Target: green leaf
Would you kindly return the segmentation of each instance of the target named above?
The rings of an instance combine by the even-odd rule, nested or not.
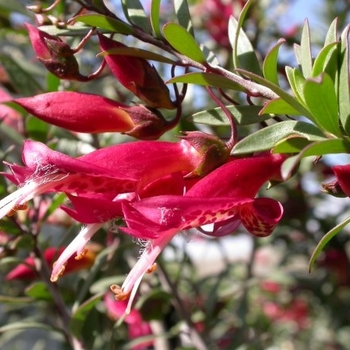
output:
[[[226,89],[231,89],[239,91],[244,91],[243,87],[229,79],[219,75],[212,73],[208,73],[197,72],[193,73],[190,73],[174,77],[167,81],[166,83],[175,83],[179,82],[184,83],[190,83],[198,85],[207,86],[212,86],[221,88]]]
[[[277,62],[278,58],[279,49],[282,44],[286,42],[286,40],[284,39],[279,39],[277,43],[270,49],[265,58],[263,64],[263,76],[268,80],[274,84],[279,85],[278,78]]]
[[[119,47],[121,48],[116,48],[109,50],[103,51],[96,56],[117,55],[121,55],[137,57],[160,62],[171,64],[175,64],[175,61],[172,60],[166,57],[156,53],[142,49],[131,47]]]
[[[30,71],[26,69],[26,62],[18,62],[15,58],[5,54],[0,54],[0,62],[5,69],[12,83],[15,87],[17,91],[23,95],[30,96],[42,92],[42,89],[38,82],[34,78]]]
[[[331,239],[337,234],[346,226],[350,223],[350,217],[349,217],[328,232],[323,237],[318,244],[312,254],[309,263],[309,271],[310,273],[316,260],[324,248]]]
[[[300,154],[300,159],[310,156],[320,156],[329,154],[333,154],[350,153],[350,143],[343,139],[328,139],[310,143],[311,140],[306,140],[309,142],[304,142],[304,147],[300,148],[301,144],[300,142],[296,141],[297,139],[292,138],[282,142],[274,147],[274,152],[279,153],[292,153],[292,147],[295,147]]]
[[[4,333],[5,332],[18,330],[31,329],[42,329],[47,331],[59,333],[59,331],[45,323],[41,323],[32,321],[18,321],[20,322],[16,322],[8,324],[4,326],[0,327],[0,333]]]
[[[239,125],[247,125],[261,122],[271,117],[269,116],[259,116],[259,112],[262,106],[247,105],[239,106],[232,105],[226,106],[226,107],[232,114],[236,124]],[[187,118],[189,120],[195,123],[208,125],[215,126],[229,126],[230,124],[225,114],[220,107],[216,107],[218,108],[202,111],[197,113]]]
[[[350,149],[350,143],[342,139],[327,139],[314,142],[308,145],[302,150],[294,157],[290,157],[283,163],[282,170],[282,174],[283,178],[287,179],[299,163],[302,158],[310,156],[320,156],[325,154],[349,153]],[[276,153],[279,146],[276,146]]]
[[[277,98],[266,103],[259,113],[260,115],[269,114],[276,114],[274,115],[282,114],[291,115],[295,116],[300,115],[300,112],[293,107],[284,100],[280,98]]]
[[[110,32],[114,32],[122,34],[128,35],[133,33],[133,28],[128,24],[120,20],[109,17],[103,15],[95,14],[90,15],[80,15],[75,17],[75,21],[84,23],[90,26],[99,28]]]
[[[191,17],[188,5],[187,0],[174,0],[174,6],[177,19],[179,24],[184,28],[194,37],[194,33],[193,28]]]
[[[297,54],[297,60],[301,67],[303,75],[306,79],[310,77],[311,77],[312,71],[312,58],[311,49],[310,30],[308,21],[306,18],[303,28],[301,38],[300,50],[296,51],[300,54]]]
[[[46,143],[47,139],[48,129],[49,131],[49,125],[45,122],[34,117],[29,117],[27,118],[26,119],[26,130],[28,134],[29,137],[42,142]]]
[[[160,6],[161,0],[152,0],[151,3],[151,7],[150,16],[151,26],[154,33],[157,38],[161,38],[162,37],[160,27]]]
[[[65,193],[59,193],[61,194],[56,194],[50,202],[50,206],[47,209],[44,215],[41,220],[43,222],[45,222],[50,215],[63,204],[67,197],[66,197]]]
[[[287,77],[288,80],[294,93],[294,94],[300,103],[301,101],[302,105],[304,101],[303,91],[304,89],[305,79],[300,71],[296,68],[292,68],[286,65],[285,69]]]
[[[236,20],[232,15],[229,21],[229,37],[232,48],[233,46],[233,51],[234,67],[239,68],[246,69],[259,75],[262,75],[260,64],[253,47],[248,37],[243,30],[243,28],[239,26],[240,22]]]
[[[236,71],[240,73],[244,76],[246,76],[250,78],[256,82],[262,85],[267,87],[277,94],[277,95],[296,110],[299,111],[300,115],[303,115],[309,117],[310,113],[308,111],[296,98],[289,94],[284,90],[279,87],[279,86],[274,84],[260,76],[248,71],[240,69],[236,69]]]
[[[72,332],[73,333],[77,336],[79,336],[83,327],[85,323],[89,321],[88,319],[88,315],[91,310],[97,305],[103,297],[104,293],[99,293],[101,294],[95,295],[86,301],[77,308],[72,316],[69,327]]]
[[[152,31],[151,25],[149,20],[141,3],[139,0],[122,0],[122,5],[125,17],[127,18],[129,22],[141,28],[144,32],[149,33],[153,32]]]
[[[338,104],[333,82],[326,72],[318,77],[306,80],[304,88],[304,97],[306,106],[313,115],[315,123],[332,134],[337,136],[341,136],[341,132],[339,127],[338,112]]]
[[[274,153],[287,153],[291,154],[300,152],[311,143],[310,141],[302,137],[293,135],[294,136],[292,136],[277,143],[273,150]]]
[[[285,121],[264,128],[254,133],[249,135],[236,144],[233,148],[231,152],[232,155],[236,155],[249,153],[253,153],[259,151],[269,150],[275,147],[277,143],[286,138],[293,136],[300,136],[312,141],[325,139],[325,137],[321,131],[315,126],[309,123],[297,121]]]
[[[340,63],[339,72],[338,102],[339,106],[339,115],[341,123],[347,135],[350,135],[350,103],[349,98],[350,94],[349,81],[349,46],[348,39],[349,35],[350,25],[348,25],[344,30],[341,36],[341,40],[338,59]]]
[[[0,13],[3,15],[7,14],[8,15],[14,13],[12,12],[16,12],[22,14],[26,16],[30,16],[31,14],[26,8],[25,6],[18,1],[12,1],[4,0],[0,0]]]
[[[338,39],[337,29],[338,25],[338,18],[335,18],[328,29],[325,40],[324,47],[327,46],[332,43],[337,41]]]
[[[312,70],[312,74],[311,72],[312,77],[315,77],[319,75],[326,70],[327,67],[333,56],[336,54],[337,50],[337,46],[338,42],[334,42],[330,44],[322,48],[322,49],[315,59],[314,64]]]
[[[25,293],[28,296],[34,299],[39,300],[45,300],[47,301],[52,300],[52,296],[45,283],[43,282],[37,282],[33,284],[26,288]]]
[[[199,46],[194,38],[185,28],[178,24],[174,23],[168,23],[163,26],[163,32],[164,36],[170,45],[180,53],[199,63],[205,64],[206,60],[204,55]]]
[[[243,30],[243,23],[250,7],[254,0],[248,0],[244,6],[238,18],[238,22],[232,15],[230,18],[228,31],[229,35],[229,39],[232,47],[233,53],[233,64],[235,69],[239,68],[248,70],[261,76],[261,68],[254,49],[248,37]]]

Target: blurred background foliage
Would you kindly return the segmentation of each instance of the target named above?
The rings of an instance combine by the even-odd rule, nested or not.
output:
[[[159,269],[146,278],[141,287],[142,294],[136,304],[137,316],[124,322],[121,317],[105,299],[110,284],[120,282],[133,264],[142,244],[122,235],[114,235],[113,226],[100,231],[94,238],[92,259],[88,269],[80,267],[54,284],[49,283],[48,273],[37,278],[8,280],[8,272],[29,256],[35,256],[38,264],[46,249],[53,246],[66,246],[80,227],[56,208],[65,200],[63,196],[47,196],[33,202],[25,212],[2,221],[0,236],[0,348],[5,350],[46,349],[69,349],[68,335],[62,332],[62,324],[68,321],[70,333],[84,340],[85,349],[203,349],[203,344],[209,349],[267,350],[350,349],[350,308],[349,228],[345,229],[330,242],[310,275],[308,271],[309,258],[319,239],[349,213],[348,199],[334,198],[321,193],[319,184],[332,178],[330,164],[347,161],[342,156],[321,159],[315,167],[312,159],[305,160],[293,180],[268,192],[284,204],[285,216],[272,236],[264,239],[253,239],[242,229],[233,236],[214,240],[208,239],[195,232],[176,238],[159,260]],[[96,92],[127,104],[134,98],[106,71],[99,78],[87,83],[61,81],[50,73],[36,60],[23,24],[34,21],[34,15],[25,7],[35,4],[50,6],[50,1],[0,0],[0,100],[5,101],[14,97],[27,96],[49,91],[66,90]],[[295,65],[292,45],[299,41],[304,18],[309,17],[315,51],[321,47],[325,33],[334,18],[338,17],[340,30],[349,22],[350,4],[347,0],[280,1],[264,0],[253,3],[244,28],[262,58],[281,36],[287,40],[278,58],[282,75],[284,65]],[[106,145],[127,141],[129,137],[116,134],[95,136],[72,133],[45,123],[20,111],[0,105],[0,158],[9,162],[20,162],[21,143],[28,138],[42,141],[67,154],[78,155]],[[218,55],[223,66],[230,69],[231,55],[227,34],[227,18],[224,10],[228,2],[236,17],[245,1],[198,0],[190,2],[197,37]],[[101,61],[97,41],[91,40],[77,56],[82,73],[89,74],[96,70]],[[213,106],[201,87],[192,86],[184,103],[183,114],[188,115]],[[63,17],[77,10],[78,1],[61,1],[54,15]],[[169,139],[181,129],[210,127],[187,124],[162,136]],[[172,14],[170,1],[164,1],[162,19]],[[7,196],[8,184],[0,178],[0,197]],[[111,11],[120,11],[120,4],[115,1],[104,2]],[[213,127],[217,135],[228,136],[226,127]],[[241,127],[241,135],[252,133],[252,127]],[[165,76],[170,73],[159,63],[157,67]],[[58,313],[63,304],[67,314]],[[203,341],[196,344],[193,333]],[[236,99],[246,98],[237,93]]]

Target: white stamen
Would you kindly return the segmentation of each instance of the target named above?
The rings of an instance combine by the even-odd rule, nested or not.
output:
[[[85,226],[75,238],[65,249],[61,254],[58,259],[55,263],[52,272],[51,279],[56,280],[62,266],[64,266],[70,257],[75,253],[79,256],[83,251],[85,246],[91,238],[103,225],[103,223],[96,223],[94,224],[90,224]]]

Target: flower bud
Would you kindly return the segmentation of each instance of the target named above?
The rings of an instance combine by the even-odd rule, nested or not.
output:
[[[227,148],[225,143],[217,137],[212,135],[207,134],[199,131],[193,131],[191,132],[187,132],[180,138],[184,139],[192,145],[199,153],[203,155],[202,162],[190,175],[196,175],[203,176],[207,174],[219,166],[225,163],[228,159],[231,151]]]
[[[83,81],[87,81],[88,78],[80,74],[78,62],[74,56],[74,51],[65,43],[58,38],[51,35],[27,23],[26,25],[32,45],[39,61],[42,62],[49,71],[61,79]]]
[[[32,97],[20,98],[12,101],[36,117],[50,124],[58,126],[74,132],[91,133],[114,132],[121,132],[142,140],[158,139],[169,127],[168,123],[159,112],[150,110],[141,105],[133,106],[128,106],[99,95],[84,93],[66,91],[62,92],[53,92],[37,95]]]
[[[144,102],[145,102],[148,107],[155,108],[161,108],[174,109],[175,107],[169,96],[169,91],[166,85],[159,75],[156,69],[145,59],[121,54],[113,54],[113,49],[127,48],[123,44],[110,39],[99,33],[100,46],[102,50],[106,51],[107,55],[104,56],[106,62],[113,74],[123,86],[133,93]]]

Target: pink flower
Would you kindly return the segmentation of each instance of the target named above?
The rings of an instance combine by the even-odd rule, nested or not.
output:
[[[332,168],[336,176],[337,182],[336,181],[336,186],[340,186],[340,187],[344,194],[348,197],[350,197],[350,164],[346,165],[343,165],[335,166]]]
[[[4,104],[0,104],[0,123],[4,123],[14,129],[20,132],[24,131],[23,130],[22,119],[21,114],[16,111],[8,106]],[[0,88],[0,103],[4,102],[8,102],[12,100],[12,96],[4,90],[5,89]]]
[[[78,62],[74,56],[74,51],[65,43],[57,37],[51,35],[27,23],[24,25],[26,25],[33,48],[39,61],[43,63],[50,72],[62,79],[85,81],[89,80],[88,78],[80,74]]]
[[[145,140],[158,138],[172,126],[164,119],[160,113],[153,112],[142,105],[128,106],[99,95],[67,91],[61,92],[54,92],[37,95],[33,97],[20,98],[12,101],[22,107],[28,112],[40,119],[46,122],[66,129],[71,131],[89,133],[116,132],[121,132]],[[81,106],[87,106],[87,108],[81,108]]]
[[[203,160],[203,156],[192,147],[185,139],[177,143],[144,141],[111,146],[74,159],[59,152],[52,150],[40,142],[26,141],[24,145],[22,156],[24,166],[19,166],[15,164],[7,164],[12,172],[4,174],[9,180],[21,187],[19,189],[0,201],[0,218],[22,206],[35,196],[48,192],[64,192],[72,194],[103,194],[111,199],[122,193],[137,192],[155,180],[170,173],[183,172],[187,174],[194,172]]]
[[[147,239],[151,237],[140,258],[124,282],[121,288],[117,286],[112,286],[117,298],[124,299],[130,295],[130,301],[129,308],[142,277],[153,264],[157,257],[173,237],[179,231],[203,226],[209,224],[215,224],[211,235],[218,236],[231,233],[242,223],[251,234],[260,237],[270,235],[282,216],[283,209],[280,203],[268,198],[255,198],[256,194],[264,183],[269,180],[281,179],[280,172],[281,165],[285,159],[285,156],[268,154],[250,158],[232,160],[215,170],[192,186],[185,195],[164,195],[147,198],[134,202],[123,202],[122,206],[127,227],[121,229],[130,234]]]
[[[142,319],[142,316],[138,310],[133,309],[129,314],[125,315],[125,311],[127,306],[127,302],[123,301],[118,302],[114,299],[113,294],[107,293],[104,298],[104,303],[106,307],[108,315],[114,320],[116,321],[120,319],[125,316],[124,320],[128,327],[129,340],[135,339],[153,334],[150,325]],[[132,347],[133,350],[143,350],[150,346],[154,344],[153,340],[147,340]]]
[[[161,108],[174,109],[175,107],[169,96],[169,90],[159,75],[156,69],[147,61],[145,59],[128,55],[118,54],[114,54],[113,50],[124,48],[128,48],[123,44],[112,40],[101,34],[99,34],[99,38],[101,49],[107,53],[104,57],[107,64],[114,75],[123,86],[129,90],[146,103],[147,106],[154,108]]]
[[[13,280],[17,279],[24,280],[33,280],[38,277],[37,273],[35,269],[35,264],[34,257],[29,257],[25,259],[23,264],[19,264],[6,275],[6,280]],[[96,255],[96,251],[93,249],[89,249],[89,251],[84,255],[80,257],[71,257],[67,262],[65,272],[70,273],[84,269],[90,268],[93,264],[95,260]],[[53,247],[48,247],[44,252],[44,259],[48,265],[52,265],[57,257],[64,251],[64,247],[59,248]]]
[[[262,308],[264,313],[271,321],[281,323],[288,323],[292,322],[296,324],[299,330],[307,328],[309,324],[309,307],[307,303],[301,298],[297,297],[291,301],[288,305],[281,305],[275,302],[267,301],[263,302]]]

